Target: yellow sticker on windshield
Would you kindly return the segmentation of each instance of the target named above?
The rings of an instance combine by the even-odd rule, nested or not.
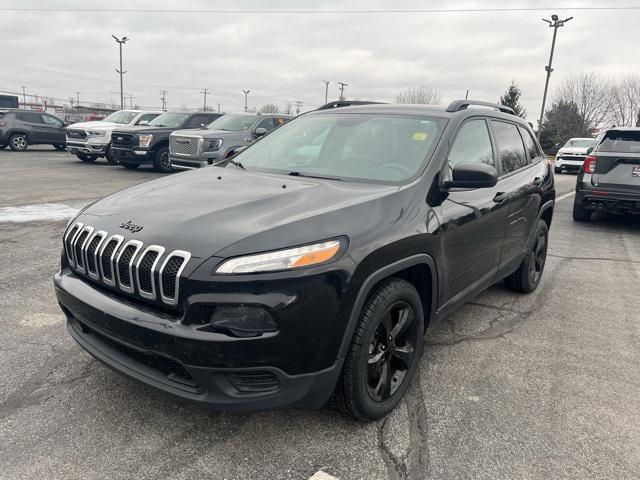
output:
[[[427,139],[428,135],[426,132],[415,132],[412,138],[417,141],[424,141]]]

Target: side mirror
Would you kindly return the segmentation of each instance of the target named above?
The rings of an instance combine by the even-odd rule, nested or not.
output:
[[[483,163],[461,162],[453,168],[452,180],[445,184],[446,187],[462,188],[490,188],[495,186],[498,181],[498,172],[494,167]]]
[[[260,137],[265,135],[269,131],[265,128],[261,127],[255,129],[254,134],[255,137]]]
[[[589,147],[587,150],[587,155],[589,155],[594,151],[594,147]]]

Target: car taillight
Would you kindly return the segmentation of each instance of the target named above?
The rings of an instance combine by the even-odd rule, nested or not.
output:
[[[595,170],[597,161],[597,157],[593,156],[587,156],[584,162],[583,167],[585,173],[593,174]]]

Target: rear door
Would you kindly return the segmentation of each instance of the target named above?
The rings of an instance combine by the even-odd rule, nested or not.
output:
[[[594,173],[592,177],[592,183],[599,188],[631,193],[640,193],[640,130],[610,130],[605,135],[598,146],[595,155],[597,159]]]
[[[41,114],[37,112],[20,112],[16,114],[16,118],[22,122],[30,143],[34,144],[47,142],[48,132],[47,128],[46,128]]]

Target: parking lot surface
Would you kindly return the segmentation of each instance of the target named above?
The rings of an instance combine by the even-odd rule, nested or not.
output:
[[[43,148],[21,153],[0,151],[0,393],[0,479],[40,478],[287,479],[329,478],[348,479],[531,479],[640,478],[640,220],[602,217],[589,224],[573,223],[571,214],[574,175],[556,175],[558,195],[545,275],[538,291],[528,296],[514,294],[497,285],[449,317],[438,332],[426,339],[425,354],[409,395],[392,415],[376,423],[357,423],[328,407],[318,411],[287,410],[239,414],[219,413],[169,400],[110,371],[79,348],[67,334],[64,316],[56,304],[51,277],[58,268],[63,230],[72,211],[116,190],[162,176],[148,169],[133,171],[100,163],[84,164],[68,154]]]

